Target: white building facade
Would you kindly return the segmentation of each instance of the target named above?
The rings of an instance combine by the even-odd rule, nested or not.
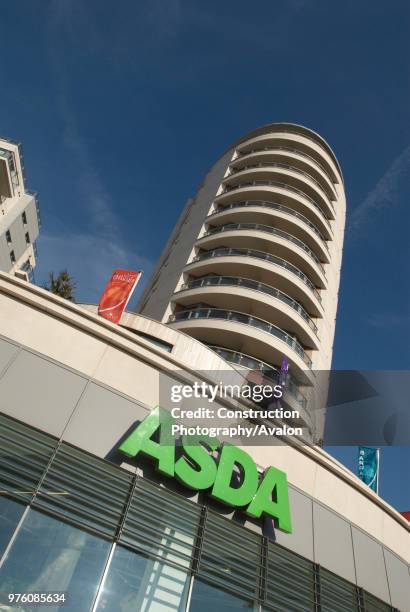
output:
[[[25,280],[31,279],[36,262],[36,247],[35,242],[39,234],[41,222],[37,195],[26,190],[24,176],[24,169],[21,145],[0,137],[0,269],[13,274]]]

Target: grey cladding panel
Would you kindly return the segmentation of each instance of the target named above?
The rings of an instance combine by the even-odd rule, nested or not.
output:
[[[410,612],[410,578],[408,566],[399,558],[388,550],[385,549],[384,552],[387,572],[392,606],[397,608],[402,612]]]
[[[63,436],[64,440],[82,448],[99,457],[104,457],[108,454],[134,423],[143,419],[147,414],[147,410],[127,399],[94,383],[90,383],[85,392]]]
[[[20,348],[2,339],[0,339],[0,378],[3,372],[6,367],[17,353]]]
[[[287,534],[279,530],[275,530],[276,540],[278,543],[307,558],[313,561],[313,535],[312,512],[312,499],[294,489],[290,485],[289,490],[289,501],[291,510],[292,526],[293,530],[292,534]]]
[[[355,574],[351,532],[349,523],[333,512],[314,502],[313,509],[315,561],[326,568],[351,582],[355,583]]]
[[[387,602],[390,601],[384,560],[382,546],[377,542],[355,527],[352,527],[355,560],[357,575],[357,581],[358,585],[377,597]]]
[[[56,436],[60,436],[86,384],[86,380],[66,369],[28,352],[22,351],[8,369],[0,381],[0,411],[24,422]]]

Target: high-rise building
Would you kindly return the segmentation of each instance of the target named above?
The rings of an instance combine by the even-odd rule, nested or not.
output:
[[[40,216],[37,195],[26,190],[25,184],[23,159],[21,145],[17,144],[6,139],[0,138],[0,270],[6,271],[26,280],[30,279],[36,263],[36,250],[35,241],[39,235],[40,223]]]
[[[211,347],[227,361],[252,370],[260,370],[267,376],[278,377],[283,357],[289,364],[289,389],[300,403],[305,401],[314,382],[312,371],[328,371],[331,365],[342,255],[346,205],[342,173],[335,155],[324,139],[308,128],[280,122],[260,128],[239,139],[221,156],[208,173],[194,198],[189,200],[160,259],[156,270],[137,307],[139,313],[154,318],[190,335]],[[311,424],[320,439],[324,419],[316,415],[317,422]],[[318,391],[326,395],[326,387]]]

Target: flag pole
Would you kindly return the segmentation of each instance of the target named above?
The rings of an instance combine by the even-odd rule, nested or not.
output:
[[[377,451],[377,479],[376,494],[379,495],[379,483],[380,465],[380,448],[378,448]]]

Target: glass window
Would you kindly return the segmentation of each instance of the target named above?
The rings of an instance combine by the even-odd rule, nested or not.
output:
[[[26,232],[25,235],[25,239],[27,244],[30,244],[31,241],[30,240],[29,232]]]
[[[10,259],[12,264],[16,263],[16,259],[14,251],[12,250],[10,253]]]
[[[136,612],[141,610],[145,612],[176,611],[184,611],[186,607],[187,596],[189,588],[189,577],[186,571],[169,565],[164,564],[157,560],[146,557],[122,547],[117,546],[113,555],[102,591],[99,600],[97,610],[107,612]]]
[[[1,495],[0,496],[0,523],[1,527],[0,532],[0,559],[3,554],[25,509],[25,506]]]
[[[6,233],[6,240],[8,244],[9,245],[10,245],[12,241],[11,236],[11,234],[9,230],[7,230]]]
[[[252,602],[239,598],[227,592],[210,585],[200,580],[195,578],[193,584],[192,592],[189,610],[191,612],[208,612],[214,610],[220,612],[232,612],[238,610],[253,610],[258,608]]]
[[[27,219],[25,210],[22,214],[22,221],[25,226],[27,223]]]
[[[111,543],[34,510],[30,509],[6,558],[0,572],[0,592],[34,592],[67,591],[67,600],[64,606],[65,612],[69,610],[75,612],[89,610],[93,603],[108,556]],[[58,606],[36,606],[38,612],[50,612],[59,610]]]

